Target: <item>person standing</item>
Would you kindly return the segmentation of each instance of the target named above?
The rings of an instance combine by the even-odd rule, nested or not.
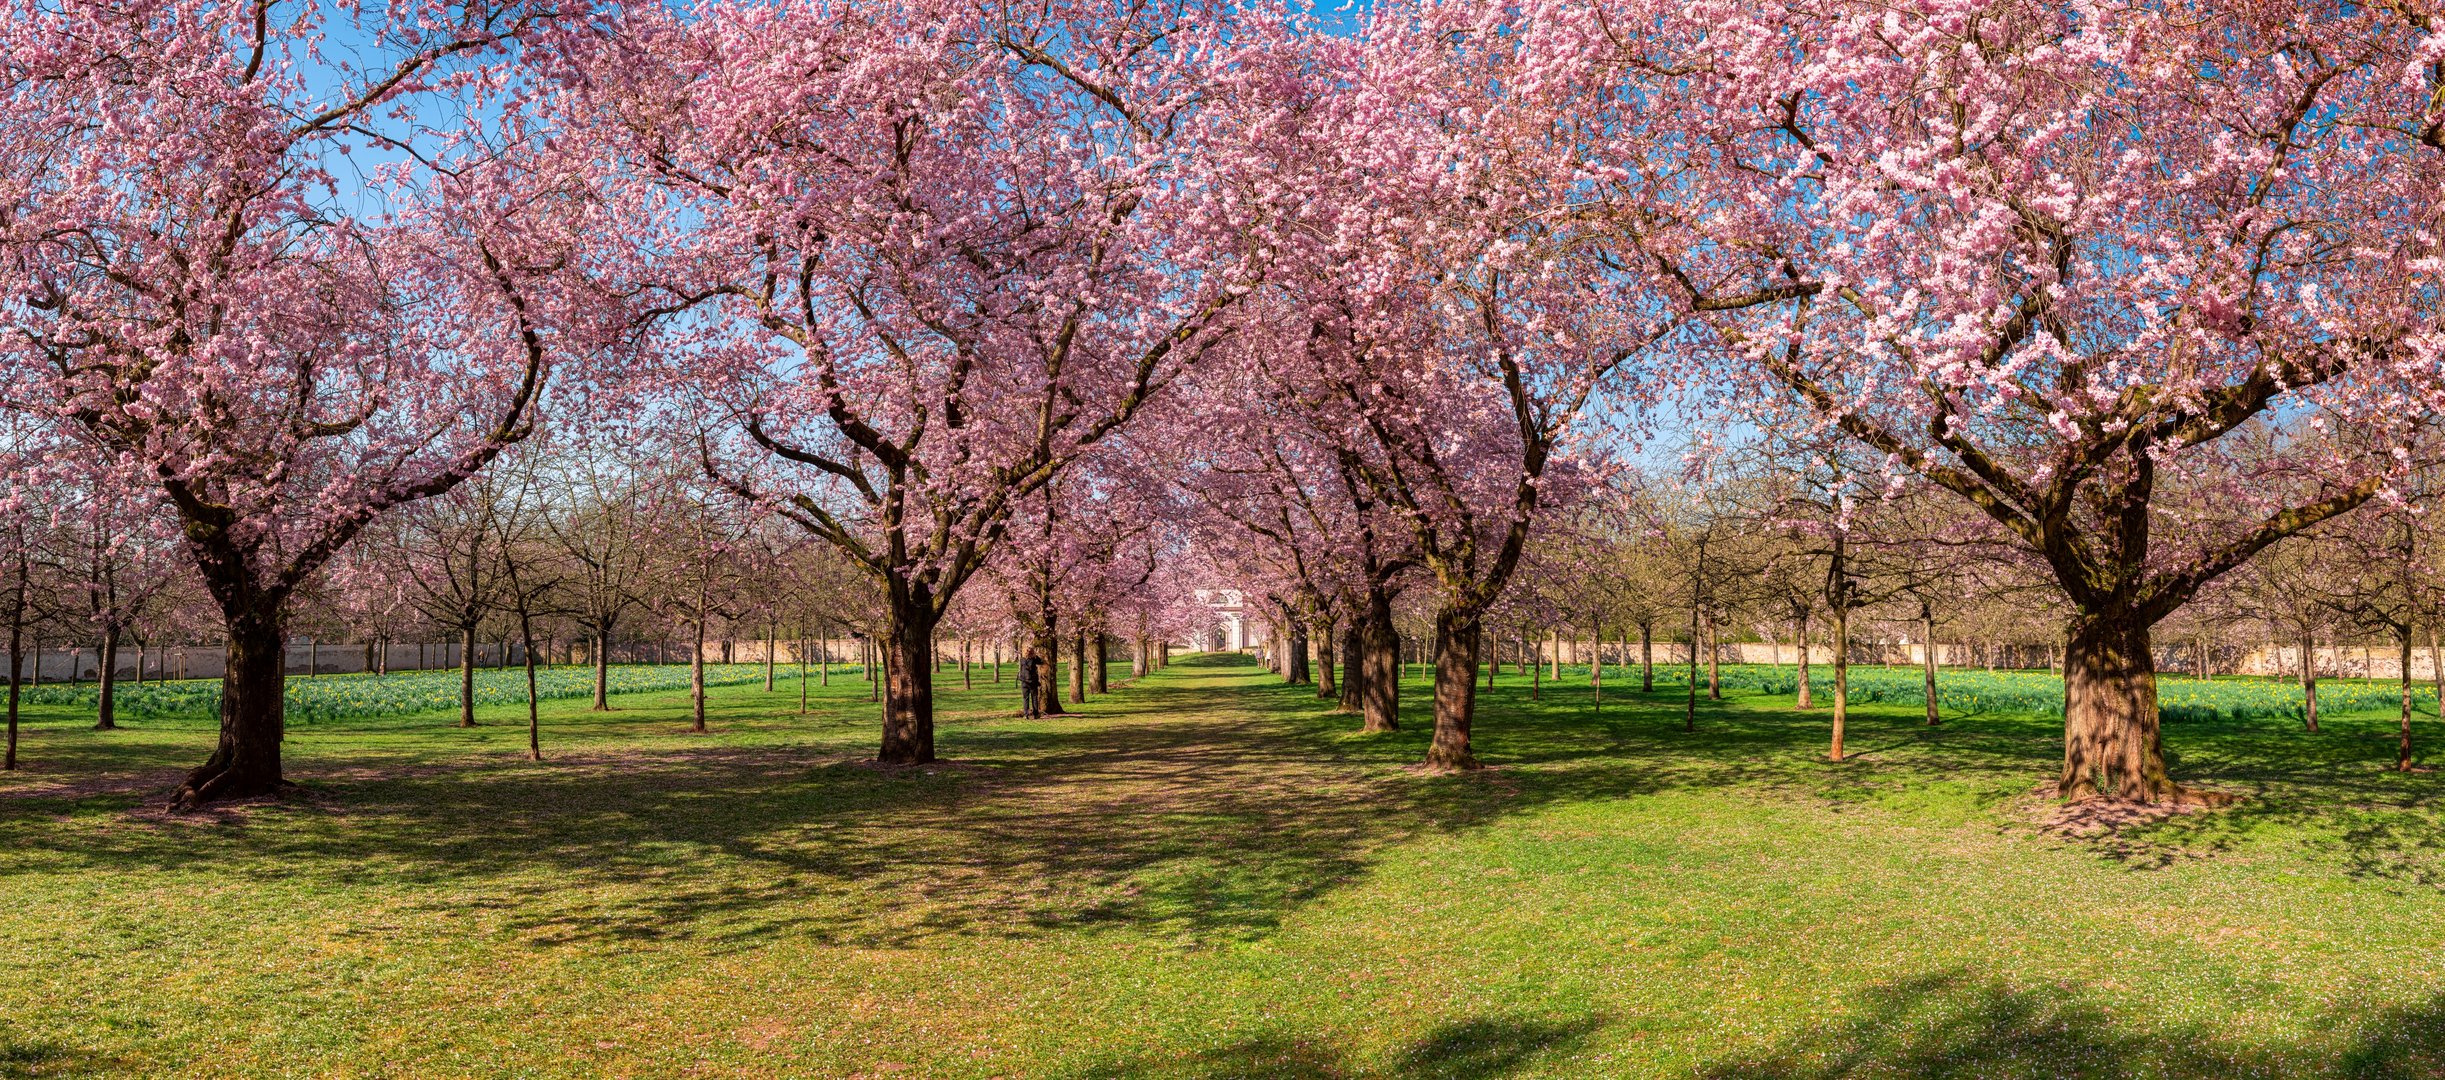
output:
[[[1019,663],[1018,679],[1022,698],[1022,714],[1029,719],[1041,718],[1041,691],[1042,685],[1039,660],[1036,651],[1031,648],[1024,652]]]

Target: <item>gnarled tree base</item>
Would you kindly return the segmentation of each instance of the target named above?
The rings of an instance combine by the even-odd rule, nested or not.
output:
[[[190,772],[169,800],[168,809],[172,812],[192,811],[211,803],[278,794],[294,785],[282,778],[275,762],[271,769],[234,765],[224,754],[216,753],[213,758]]]
[[[284,733],[284,639],[276,618],[232,619],[222,690],[220,738],[212,755],[189,774],[168,803],[172,811],[191,810],[213,802],[275,794],[285,787],[280,750]]]
[[[2229,794],[2185,787],[2170,780],[2163,752],[2154,670],[2148,629],[2131,616],[2119,613],[2084,613],[2075,618],[2067,636],[2065,655],[2065,720],[2064,763],[2055,791],[2065,803],[2108,801],[2132,804],[2220,806],[2235,801]]]

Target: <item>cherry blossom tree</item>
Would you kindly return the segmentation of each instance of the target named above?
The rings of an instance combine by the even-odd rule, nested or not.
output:
[[[2149,628],[2268,545],[2373,500],[2410,467],[2411,428],[2440,406],[2438,187],[2445,174],[2437,37],[2403,8],[2268,0],[2163,4],[1964,0],[1763,5],[1702,2],[1606,6],[1606,26],[1652,31],[1617,38],[1625,77],[1651,106],[1639,136],[1611,157],[1622,185],[1656,193],[1620,211],[1619,259],[1659,268],[1713,331],[1711,347],[1691,349],[1729,402],[1779,400],[1784,413],[1751,419],[1822,424],[1971,503],[2049,570],[2070,606],[2062,798],[2167,802],[2195,796],[2166,774]],[[2217,491],[2219,514],[2173,516],[2159,496],[2216,479],[2220,439],[2262,415],[2310,435]]]
[[[1067,2],[1015,8],[904,0],[852,6],[727,4],[684,11],[642,8],[588,59],[569,96],[601,160],[619,164],[614,187],[638,297],[694,398],[722,425],[706,442],[708,467],[850,555],[886,593],[883,762],[916,763],[934,759],[930,651],[937,622],[994,551],[1018,505],[1125,424],[1210,345],[1262,260],[1261,204],[1218,186],[1235,129],[1209,100],[1231,92],[1233,56],[1263,55],[1276,33],[1184,1],[1125,7]]]
[[[1610,394],[1603,418],[1623,417],[1637,397],[1629,365],[1668,330],[1646,288],[1647,271],[1612,264],[1582,231],[1609,192],[1590,182],[1588,148],[1607,139],[1602,39],[1546,32],[1548,22],[1482,3],[1380,5],[1371,15],[1363,43],[1350,56],[1325,56],[1324,78],[1335,87],[1309,125],[1316,134],[1281,171],[1288,181],[1312,186],[1299,248],[1286,250],[1273,280],[1296,300],[1311,384],[1329,390],[1352,452],[1345,462],[1374,504],[1402,527],[1419,564],[1435,582],[1435,725],[1427,764],[1438,771],[1474,768],[1470,737],[1482,623],[1509,583],[1541,511],[1569,501],[1568,489],[1595,475],[1605,447],[1583,430],[1599,392]]]
[[[581,189],[550,168],[518,78],[520,41],[549,29],[558,9],[525,2],[279,9],[267,0],[184,0],[133,4],[14,3],[0,26],[0,321],[0,377],[21,405],[63,425],[92,455],[160,488],[227,629],[220,744],[172,797],[180,807],[279,788],[284,634],[291,596],[368,522],[389,508],[449,490],[527,433],[580,295],[561,287],[572,236],[588,232]],[[346,54],[319,50],[324,34],[343,25],[364,43]]]

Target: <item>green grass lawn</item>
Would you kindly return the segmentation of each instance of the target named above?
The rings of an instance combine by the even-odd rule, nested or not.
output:
[[[2391,716],[2328,717],[2321,736],[2276,721],[2175,724],[2167,735],[2184,781],[2248,795],[2240,807],[2116,825],[2061,821],[2037,790],[2059,760],[2058,720],[1961,713],[1928,730],[1916,706],[1872,705],[1853,718],[1851,763],[1822,763],[1825,715],[1757,694],[1701,703],[1698,734],[1683,734],[1677,692],[1642,699],[1609,681],[1601,716],[1576,679],[1531,702],[1512,674],[1479,700],[1479,774],[1422,776],[1426,694],[1405,688],[1405,732],[1375,737],[1237,657],[1194,657],[1060,719],[1012,719],[1013,684],[941,690],[940,765],[898,771],[869,765],[877,727],[862,683],[839,676],[802,717],[794,684],[719,688],[712,735],[685,734],[683,693],[630,694],[608,715],[548,704],[544,763],[525,761],[521,711],[488,708],[478,729],[450,729],[448,715],[320,723],[290,733],[291,799],[182,818],[159,814],[162,793],[211,741],[201,723],[150,720],[104,734],[62,708],[33,715],[21,773],[0,778],[0,1076],[390,1076],[1712,1077],[2445,1076],[2445,824],[2438,773],[2391,774]]]

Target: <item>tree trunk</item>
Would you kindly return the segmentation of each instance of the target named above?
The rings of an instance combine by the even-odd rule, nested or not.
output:
[[[2406,620],[2398,636],[2400,656],[2400,680],[2399,739],[2397,771],[2408,773],[2413,769],[2412,759],[2413,749],[2411,721],[2412,715],[2412,628]]]
[[[1358,704],[1363,717],[1363,730],[1371,734],[1398,731],[1399,680],[1402,673],[1402,644],[1392,616],[1391,595],[1382,589],[1371,589],[1362,633]]]
[[[2445,654],[2439,653],[2439,632],[2437,621],[2433,618],[2427,621],[2427,633],[2432,669],[2432,686],[2436,711],[2440,718],[2445,718]]]
[[[777,645],[777,631],[772,621],[768,620],[767,628],[768,632],[765,653],[764,689],[768,694],[774,691],[774,682]]]
[[[16,567],[16,583],[12,591],[9,621],[9,673],[6,708],[6,743],[4,753],[0,753],[0,771],[15,771],[18,766],[17,757],[22,686],[24,633],[30,583],[28,577],[30,566],[26,560],[20,559]]]
[[[706,716],[705,661],[706,619],[700,614],[694,623],[695,639],[690,659],[690,688],[692,724],[691,731],[695,733],[704,733],[708,731]]]
[[[1356,713],[1361,711],[1366,677],[1366,650],[1364,645],[1366,616],[1363,612],[1355,612],[1341,632],[1340,647],[1342,662],[1338,698],[1341,712]]]
[[[2154,670],[2148,631],[2129,615],[2109,612],[2076,615],[2067,634],[2064,677],[2066,698],[2065,757],[2057,794],[2067,801],[2107,799],[2133,803],[2180,801],[2190,794],[2169,780],[2163,756]]]
[[[460,720],[458,726],[468,729],[477,726],[473,706],[473,679],[475,663],[476,630],[473,624],[462,626],[460,653],[461,692],[460,697]]]
[[[1652,624],[1642,622],[1639,627],[1642,669],[1642,692],[1652,693],[1654,689],[1653,682],[1654,666],[1652,644]]]
[[[1032,648],[1038,653],[1041,667],[1039,674],[1039,693],[1040,711],[1043,716],[1066,715],[1059,691],[1059,666],[1057,662],[1060,654],[1059,639],[1051,613],[1044,614],[1044,631]]]
[[[1937,669],[1938,665],[1937,647],[1933,639],[1932,608],[1928,601],[1922,599],[1920,615],[1922,634],[1923,664],[1923,693],[1925,700],[1925,716],[1928,727],[1940,725],[1940,715],[1938,701]]]
[[[1305,627],[1295,620],[1290,620],[1285,632],[1284,675],[1286,682],[1296,685],[1311,682],[1308,636]]]
[[[1529,657],[1531,637],[1523,630],[1519,638],[1522,657],[1528,661],[1526,665],[1528,672],[1531,676],[1531,691],[1530,698],[1532,702],[1540,700],[1545,662],[1544,656]],[[1540,638],[1537,645],[1541,650],[1543,642]]]
[[[116,663],[120,630],[114,626],[106,626],[98,646],[98,659],[97,720],[95,726],[96,730],[112,730],[116,729],[115,718]]]
[[[1848,630],[1848,608],[1846,604],[1837,603],[1834,607],[1833,643],[1834,695],[1831,740],[1829,760],[1838,762],[1846,760],[1844,743],[1847,725],[1849,647]]]
[[[1814,708],[1810,675],[1810,619],[1803,613],[1796,622],[1795,635],[1797,654],[1795,700],[1795,707],[1802,710]]]
[[[1482,626],[1478,613],[1446,607],[1436,613],[1437,636],[1434,691],[1434,729],[1426,760],[1430,772],[1452,772],[1480,768],[1471,751],[1470,738]]]
[[[2317,678],[2315,668],[2315,637],[2313,632],[2305,631],[2302,637],[2300,671],[2300,680],[2304,695],[2304,718],[2306,730],[2311,733],[2319,732],[2317,697]]]
[[[281,746],[284,730],[285,636],[277,610],[247,614],[228,620],[218,745],[206,762],[191,772],[169,801],[173,809],[190,809],[212,801],[272,794],[282,787]]]
[[[1719,627],[1715,616],[1711,611],[1705,619],[1705,629],[1708,653],[1707,664],[1708,696],[1710,700],[1722,701],[1719,669],[1720,655]]]
[[[1338,694],[1335,667],[1334,643],[1336,639],[1333,625],[1327,622],[1312,637],[1316,653],[1315,676],[1318,698],[1324,700],[1338,700]]]
[[[524,656],[524,670],[527,687],[527,709],[529,716],[530,760],[540,761],[539,718],[536,666],[530,615],[523,609],[524,601],[522,597],[519,615],[519,627]]]
[[[1687,668],[1687,694],[1685,702],[1685,732],[1695,733],[1695,708],[1697,696],[1698,676],[1697,670],[1699,645],[1700,613],[1698,607],[1692,606],[1688,633]]]
[[[1092,663],[1088,670],[1089,692],[1098,695],[1108,694],[1108,668],[1107,635],[1100,630],[1092,635]]]
[[[1591,641],[1593,646],[1591,671],[1592,713],[1601,718],[1603,661],[1603,652],[1604,642],[1600,625],[1591,628]]]
[[[592,699],[590,709],[597,712],[610,711],[608,700],[609,633],[607,629],[596,634],[594,642]]]
[[[884,701],[882,741],[877,760],[886,764],[913,765],[936,761],[935,751],[931,648],[934,630],[931,604],[918,597],[893,597],[890,603],[890,616],[884,640]]]
[[[1085,671],[1088,660],[1084,629],[1074,629],[1071,636],[1071,662],[1068,678],[1069,701],[1074,704],[1083,704],[1085,700]]]

